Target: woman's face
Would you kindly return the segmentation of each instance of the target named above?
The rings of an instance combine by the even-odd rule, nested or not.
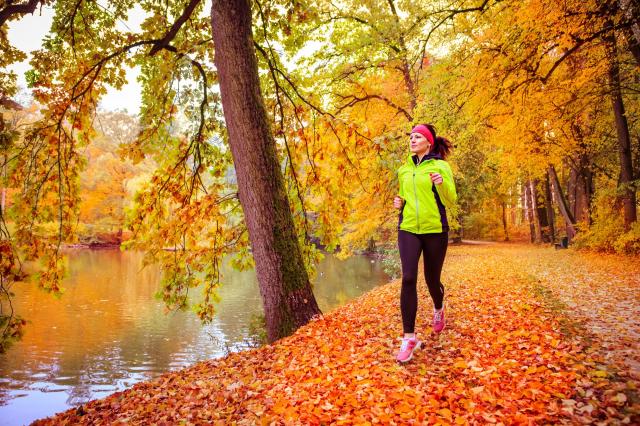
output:
[[[427,138],[419,133],[415,132],[410,134],[410,149],[411,153],[419,155],[424,155],[428,153],[430,149],[430,144]]]

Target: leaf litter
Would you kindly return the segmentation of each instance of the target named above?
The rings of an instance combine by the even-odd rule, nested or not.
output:
[[[432,305],[423,279],[419,280],[419,305],[416,329],[424,344],[410,363],[399,365],[394,358],[402,331],[399,304],[399,280],[383,285],[299,329],[294,335],[266,346],[199,363],[184,370],[167,373],[154,380],[136,384],[132,388],[36,422],[40,424],[247,424],[519,424],[632,424],[640,422],[639,377],[635,368],[638,357],[640,267],[637,259],[520,245],[497,244],[488,246],[451,246],[442,277],[446,288],[447,327],[441,335],[431,333]]]

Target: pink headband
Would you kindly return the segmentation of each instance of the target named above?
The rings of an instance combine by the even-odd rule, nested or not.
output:
[[[431,132],[425,125],[420,124],[416,126],[411,130],[411,133],[418,133],[424,136],[429,142],[432,147],[434,144],[434,138],[432,133]]]

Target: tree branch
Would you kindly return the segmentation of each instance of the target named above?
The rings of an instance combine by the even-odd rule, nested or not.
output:
[[[170,29],[165,35],[162,39],[158,40],[156,44],[152,48],[149,53],[150,56],[154,56],[157,52],[164,48],[168,46],[169,44],[175,37],[182,26],[190,17],[196,7],[202,0],[191,0],[184,10],[182,14],[174,23]]]
[[[6,21],[7,21],[15,15],[33,14],[39,3],[46,4],[46,0],[30,0],[26,3],[16,4],[11,4],[9,1],[7,6],[0,10],[0,27],[4,25]]]

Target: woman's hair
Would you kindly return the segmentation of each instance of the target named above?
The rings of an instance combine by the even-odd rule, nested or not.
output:
[[[437,135],[435,127],[431,124],[424,124],[429,130],[432,134],[434,138],[434,145],[430,151],[441,156],[443,160],[450,154],[453,146],[451,142],[447,139],[443,137]]]

